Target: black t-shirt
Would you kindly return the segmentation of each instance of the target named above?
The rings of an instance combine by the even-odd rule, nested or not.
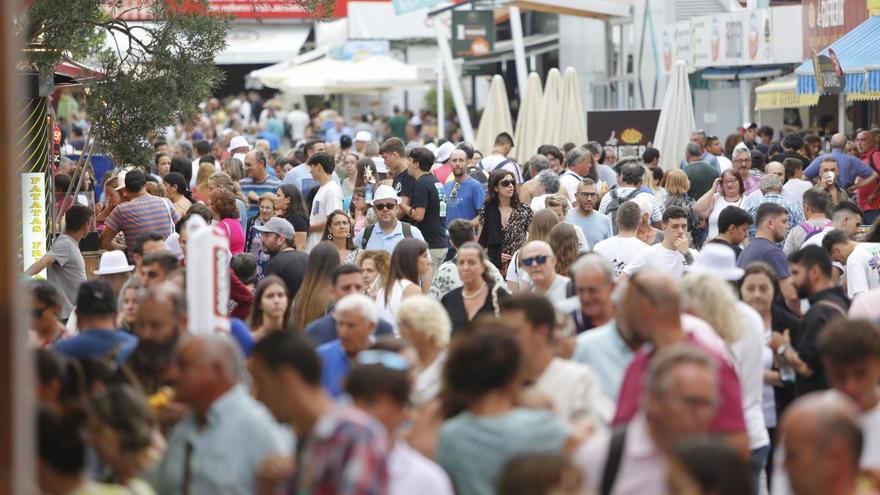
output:
[[[294,213],[290,214],[285,217],[293,226],[296,233],[308,233],[309,225],[309,220],[304,214],[299,212]],[[317,190],[319,188],[313,188]]]
[[[393,186],[398,196],[402,198],[405,197],[411,197],[416,180],[405,170],[393,178]]]
[[[738,259],[743,249],[739,246],[734,245],[727,241],[719,238],[716,238],[708,242],[711,243],[715,243],[723,245],[728,247],[732,249],[735,253],[735,257]]]
[[[795,385],[795,397],[799,397],[805,394],[829,388],[826,380],[821,358],[817,345],[819,336],[829,322],[841,318],[845,318],[849,309],[850,302],[845,292],[840,287],[833,287],[819,292],[810,298],[811,307],[804,316],[800,335],[797,340],[792,342],[801,360],[810,367],[813,373],[809,378],[797,374]]]
[[[802,170],[805,170],[809,166],[810,162],[807,158],[794,152],[785,151],[774,156],[774,161],[782,163],[787,158],[792,158],[799,159],[803,164]]]
[[[308,255],[302,251],[292,250],[287,251],[282,251],[271,257],[264,271],[264,275],[275,275],[281,278],[287,286],[289,295],[289,300],[292,301],[299,289],[302,283],[308,262]]]
[[[410,203],[410,208],[425,208],[425,214],[422,222],[412,222],[421,232],[430,249],[442,249],[448,247],[446,236],[445,221],[446,210],[445,195],[443,191],[443,186],[433,174],[427,173],[417,179],[413,188]]]

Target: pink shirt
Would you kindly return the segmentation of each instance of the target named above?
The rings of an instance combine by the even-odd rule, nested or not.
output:
[[[245,244],[245,237],[243,229],[238,219],[232,218],[226,218],[217,223],[217,228],[226,235],[229,241],[230,251],[232,255],[235,255],[243,252]]]
[[[750,174],[748,178],[743,181],[744,186],[745,190],[745,194],[748,194],[756,190],[760,190],[760,177]]]
[[[718,369],[718,376],[720,403],[718,408],[709,428],[710,432],[719,433],[745,432],[746,428],[743,412],[740,384],[735,371],[726,358],[711,347],[704,344],[691,334],[687,334],[685,342],[695,346],[706,352],[715,359]],[[639,410],[639,400],[642,392],[644,376],[654,351],[641,350],[634,358],[627,369],[620,391],[617,408],[613,424],[620,424],[629,422]]]
[[[451,173],[451,166],[448,162],[436,167],[432,171],[433,175],[439,180],[441,184],[445,184],[447,182],[448,178]]]

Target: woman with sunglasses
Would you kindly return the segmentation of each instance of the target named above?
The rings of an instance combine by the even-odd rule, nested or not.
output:
[[[516,182],[513,174],[501,168],[495,170],[490,174],[487,185],[488,189],[487,199],[479,216],[480,231],[479,244],[487,249],[489,259],[502,273],[506,273],[507,267],[514,253],[522,246],[533,215],[531,208],[520,202],[517,192]]]
[[[48,347],[60,340],[70,337],[74,334],[68,332],[58,317],[61,310],[63,296],[53,284],[47,280],[35,280],[31,286],[31,342],[36,347],[43,348]]]
[[[694,203],[694,210],[700,218],[708,220],[708,233],[706,240],[711,240],[718,236],[718,218],[722,210],[729,206],[736,206],[742,208],[745,192],[745,188],[742,177],[731,169],[722,172],[720,177],[714,181],[712,187]]]
[[[456,258],[456,264],[459,276],[463,285],[445,294],[441,301],[451,320],[453,333],[464,326],[479,315],[486,314],[497,316],[499,309],[499,302],[509,295],[507,291],[496,284],[493,276],[486,267],[487,258],[483,249],[479,244],[472,242],[467,242],[459,248]]]

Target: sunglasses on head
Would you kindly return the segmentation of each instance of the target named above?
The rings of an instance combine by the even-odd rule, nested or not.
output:
[[[389,351],[372,349],[360,352],[357,357],[358,364],[371,365],[378,364],[388,369],[401,372],[408,371],[410,366],[406,358],[399,354]]]
[[[515,181],[511,179],[506,179],[499,181],[498,185],[499,184],[502,187],[510,187],[515,185]]]
[[[548,256],[544,255],[538,255],[533,257],[523,259],[522,262],[525,267],[531,267],[534,263],[538,266],[544,265],[547,262]]]
[[[377,210],[392,210],[397,205],[394,203],[382,203],[380,204],[374,204],[373,207]]]

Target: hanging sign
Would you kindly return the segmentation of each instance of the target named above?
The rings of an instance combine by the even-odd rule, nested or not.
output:
[[[22,267],[27,268],[43,257],[46,252],[46,186],[44,173],[22,173],[21,177],[22,223]],[[36,275],[37,278],[46,278],[46,269]]]

